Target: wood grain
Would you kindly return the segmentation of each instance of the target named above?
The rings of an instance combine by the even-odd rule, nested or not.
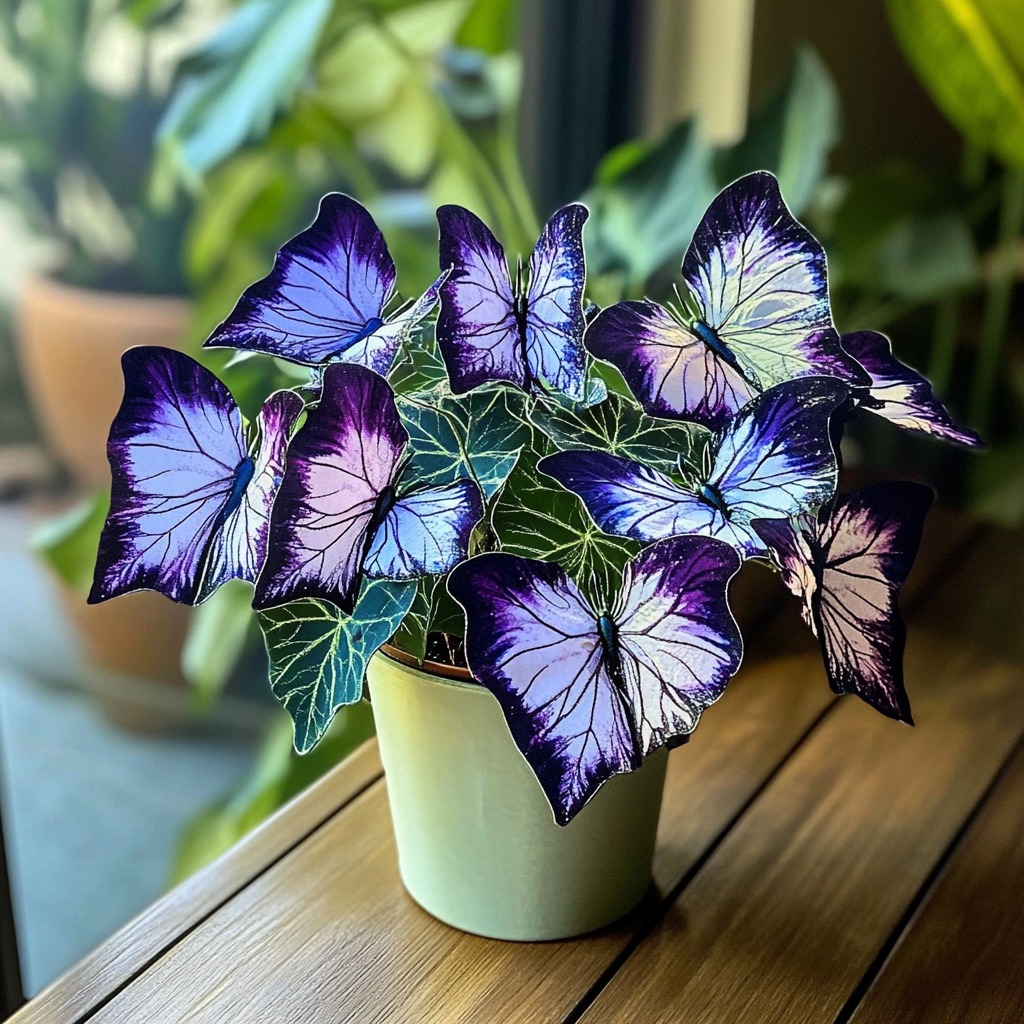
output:
[[[918,729],[911,730],[882,719],[857,702],[843,700],[787,764],[582,1018],[587,1023],[616,1020],[716,1022],[832,1022],[1024,730],[1024,607],[1006,599],[1024,567],[1024,554],[1016,537],[992,536],[944,585],[924,624],[919,622],[908,649],[907,676],[913,681]]]
[[[853,1019],[856,1024],[1019,1024],[1024,1017],[1024,753],[1020,751],[955,854],[940,881]]]
[[[30,1004],[15,1019],[19,1024],[82,1021],[282,1021],[293,1020],[528,1021],[561,1020],[659,912],[667,894],[688,875],[832,702],[812,640],[792,615],[796,605],[777,584],[771,602],[791,616],[775,632],[789,654],[771,658],[754,644],[746,667],[687,747],[672,755],[655,868],[657,886],[647,906],[622,925],[586,940],[533,946],[491,942],[449,930],[412,905],[398,882],[383,785],[369,785],[380,774],[375,747],[369,747],[319,783],[222,859],[151,908]],[[968,542],[975,530],[958,517],[929,531],[919,567],[907,589],[911,597]]]
[[[140,914],[10,1018],[11,1024],[45,1024],[79,1021],[161,955],[169,947],[343,807],[383,773],[375,740],[363,745],[332,772],[261,824],[248,838],[163,897]]]

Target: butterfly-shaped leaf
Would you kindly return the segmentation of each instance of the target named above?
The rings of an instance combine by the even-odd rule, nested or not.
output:
[[[925,518],[935,496],[929,487],[914,483],[899,481],[872,485],[852,494],[840,496],[816,513],[789,520],[755,523],[790,590],[803,600],[803,616],[820,641],[829,683],[836,693],[854,693],[885,715],[913,724],[904,685],[903,663],[906,629],[897,604],[898,593],[910,572],[919,547]]]
[[[294,745],[299,754],[308,752],[323,735],[339,707],[355,703],[362,698],[365,669],[372,655],[394,634],[413,603],[417,584],[409,581],[366,580],[350,615],[344,614],[331,602],[305,598],[258,614],[270,662],[270,680],[273,693],[293,719],[295,732]]]
[[[154,589],[181,603],[194,604],[205,599],[229,578],[255,581],[266,556],[271,509],[282,475],[288,436],[303,407],[300,397],[285,390],[268,397],[257,419],[258,446],[249,448],[240,410],[222,382],[189,356],[157,346],[130,349],[121,357],[126,393],[111,428],[107,449],[112,473],[111,506],[101,537],[90,604],[142,589]]]
[[[627,537],[613,536],[601,529],[588,514],[577,496],[550,482],[549,478],[538,471],[538,452],[531,451],[523,455],[500,494],[490,517],[491,526],[502,551],[529,558],[555,561],[595,600],[600,600],[615,592],[621,583],[622,570],[629,558],[640,550],[640,545]]]
[[[804,378],[774,387],[748,404],[711,442],[706,467],[683,486],[648,466],[602,452],[567,451],[543,458],[538,468],[578,495],[599,527],[608,533],[649,541],[690,533],[722,538],[746,557],[762,553],[765,547],[752,525],[753,519],[789,516],[820,505],[836,492],[837,462],[828,433],[831,413],[846,399],[849,390],[835,378]]]
[[[429,399],[399,399],[399,411],[410,439],[407,476],[419,483],[440,486],[466,477],[475,480],[488,500],[502,486],[515,465],[522,448],[530,442],[531,429],[513,411],[512,404],[521,404],[522,399],[504,391],[487,389],[460,396],[434,396]]]
[[[924,432],[962,445],[976,447],[984,444],[980,436],[970,429],[958,425],[935,395],[927,379],[895,358],[889,340],[882,334],[872,331],[862,331],[843,335],[842,342],[845,349],[858,360],[871,378],[870,387],[855,389],[854,400],[858,406],[905,428]]]
[[[481,555],[460,565],[450,574],[449,589],[466,610],[466,657],[475,678],[493,692],[501,704],[513,738],[536,775],[560,825],[568,824],[608,777],[639,768],[645,755],[692,732],[705,708],[718,699],[742,659],[742,640],[727,603],[726,590],[741,561],[729,546],[707,538],[681,537],[650,546],[628,564],[617,600],[607,611],[591,604],[559,565],[501,553]]]
[[[586,396],[586,354],[582,341],[585,324],[582,302],[586,268],[581,233],[589,212],[580,204],[569,205],[556,212],[546,225],[529,261],[529,282],[523,282],[521,266],[513,283],[502,247],[479,218],[460,206],[442,206],[437,213],[440,230],[440,264],[453,269],[441,288],[441,306],[437,324],[437,342],[448,369],[452,390],[459,395],[490,381],[506,381],[528,392],[536,391],[538,382],[581,401]]]
[[[477,486],[469,480],[455,480],[442,487],[405,488],[401,462],[408,436],[402,425],[392,391],[383,378],[356,364],[334,363],[325,370],[322,396],[291,443],[288,465],[272,515],[268,559],[257,583],[255,607],[266,608],[304,597],[333,601],[350,613],[363,577],[403,580],[446,572],[465,555],[470,533],[484,510]]]
[[[314,223],[283,246],[269,275],[246,290],[228,318],[219,325],[204,345],[235,348],[271,354],[295,362],[314,365],[338,359],[363,365],[386,375],[399,349],[435,306],[446,271],[420,298],[394,316],[384,313],[393,296],[396,269],[383,237],[367,210],[352,198],[337,192],[323,197]]]
[[[718,429],[755,394],[796,377],[832,375],[851,382],[867,382],[860,367],[843,350],[831,320],[824,250],[814,237],[789,214],[774,177],[765,171],[745,176],[726,188],[709,206],[685,255],[681,271],[686,286],[682,309],[670,310],[649,301],[619,303],[602,311],[587,330],[586,348],[619,369],[635,395],[652,415],[690,419]]]
[[[631,401],[612,393],[601,403],[585,408],[574,405],[555,396],[546,396],[535,403],[529,414],[533,423],[562,450],[583,450],[594,449],[646,464],[668,474],[677,473],[681,464],[693,468],[700,466],[701,453],[710,438],[709,431],[697,424],[653,418],[642,412]]]

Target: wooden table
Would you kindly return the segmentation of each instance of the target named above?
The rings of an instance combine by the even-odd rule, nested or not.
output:
[[[366,746],[217,862],[165,897],[14,1016],[18,1024],[226,1022],[534,1022],[673,1021],[714,1024],[854,1022],[858,1024],[1020,1024],[1024,1019],[1024,605],[1021,598],[1024,548],[1018,536],[972,528],[960,519],[933,517],[923,557],[905,594],[911,625],[906,671],[918,725],[914,730],[884,719],[853,698],[833,699],[825,684],[819,658],[776,590],[783,612],[760,630],[747,664],[688,745],[672,753],[651,897],[628,921],[595,936],[565,943],[509,944],[463,935],[433,920],[407,898],[398,879],[382,772],[374,745]]]

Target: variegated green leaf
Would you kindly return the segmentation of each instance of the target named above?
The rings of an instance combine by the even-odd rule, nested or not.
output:
[[[707,429],[697,424],[650,417],[624,397],[612,393],[600,404],[584,408],[561,401],[546,399],[537,402],[530,413],[531,421],[561,450],[595,449],[643,463],[668,474],[677,473],[680,464],[695,468],[700,465],[700,454],[711,435]]]
[[[447,387],[448,380],[447,371],[436,345],[433,340],[431,331],[431,337],[405,347],[388,377],[389,382],[397,394],[406,396],[419,395],[440,395],[451,394]]]
[[[630,539],[608,535],[598,528],[577,497],[537,470],[537,461],[544,452],[532,452],[521,459],[500,495],[492,515],[492,524],[501,550],[522,556],[556,562],[567,572],[598,606],[608,605],[620,586],[624,564],[641,549],[641,545]]]
[[[320,740],[338,708],[361,699],[366,666],[371,656],[394,634],[413,603],[416,593],[416,582],[365,581],[352,614],[347,616],[331,603],[314,599],[304,599],[258,614],[270,661],[270,681],[273,694],[293,718],[295,732],[294,747],[300,753],[306,753]]]
[[[398,404],[403,422],[410,435],[409,459],[404,475],[410,483],[441,486],[466,477],[475,480],[488,500],[500,489],[510,474],[523,447],[531,441],[530,427],[510,409],[510,403],[519,401],[518,397],[503,389],[475,391],[465,396],[452,396],[425,401],[414,398],[400,398]]]

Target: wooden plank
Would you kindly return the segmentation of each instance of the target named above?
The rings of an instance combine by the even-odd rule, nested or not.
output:
[[[985,805],[924,906],[853,1018],[854,1024],[1017,1024],[1024,1018],[1024,780],[1024,751],[1018,751],[1009,769]]]
[[[913,680],[917,730],[894,725],[855,701],[842,700],[791,759],[582,1017],[585,1022],[676,1019],[684,1011],[687,1022],[832,1022],[1024,730],[1024,607],[1007,599],[1024,567],[1024,553],[1017,537],[993,535],[944,584],[941,595],[913,632],[907,659],[908,678]]]
[[[161,955],[167,949],[342,808],[383,774],[375,740],[363,745],[333,771],[262,823],[249,837],[150,906],[10,1018],[11,1024],[48,1024],[81,1020]]]
[[[384,786],[378,784],[195,930],[90,1021],[234,1022],[300,1019],[310,1022],[379,1021],[560,1021],[628,943],[642,914],[624,925],[583,940],[535,945],[493,942],[457,932],[430,918],[405,895],[398,878]],[[812,657],[793,658],[785,676],[766,666],[750,674],[718,707],[717,725],[672,755],[656,867],[659,887],[666,892],[696,860],[829,702],[829,693],[812,674],[818,668]]]
[[[679,803],[689,809],[685,815],[664,814],[655,874],[665,892],[696,862],[717,833],[753,792],[830,700],[813,655],[767,675],[747,667],[718,707],[712,709],[686,752],[672,757],[665,807]],[[375,745],[371,745],[308,791],[217,862],[155,904],[41,994],[14,1019],[19,1023],[80,1021],[152,963],[179,938],[189,932],[380,774]],[[457,940],[449,949],[449,960],[424,973],[419,983],[425,992],[443,988],[446,973],[468,956],[489,972],[476,988],[467,991],[467,1004],[486,1007],[489,987],[505,993],[510,1016],[516,1005],[516,986],[509,986],[502,972],[507,968],[532,967],[527,977],[537,984],[546,980],[549,954],[557,957],[562,975],[575,976],[578,952],[586,945],[581,976],[594,980],[630,940],[632,923],[612,934],[580,942],[543,947],[543,955],[529,954],[529,947],[510,947],[452,933],[407,904],[394,876],[393,852],[386,851],[391,872],[383,899],[397,900],[421,927],[440,929]],[[975,530],[959,517],[938,530],[931,530],[909,590],[955,556]],[[763,594],[774,584],[783,608],[796,609],[762,568],[755,567]],[[379,805],[373,827],[391,835],[385,807]],[[802,630],[795,629],[805,651],[812,645]],[[507,961],[509,950],[524,950]],[[755,597],[755,603],[763,609],[764,599]],[[756,645],[749,662],[758,660]],[[527,1011],[517,1019],[530,1019]]]
[[[625,948],[665,895],[689,872],[831,702],[814,644],[802,629],[804,653],[746,668],[717,707],[711,709],[692,743],[672,755],[655,869],[657,891],[646,908],[622,925],[584,940],[538,945],[495,943],[457,932],[431,919],[405,896],[398,881],[384,789],[376,786],[193,932],[93,1018],[97,1021],[263,1021],[301,1017],[305,1021],[560,1021]],[[965,538],[945,531],[923,561],[939,565]]]

